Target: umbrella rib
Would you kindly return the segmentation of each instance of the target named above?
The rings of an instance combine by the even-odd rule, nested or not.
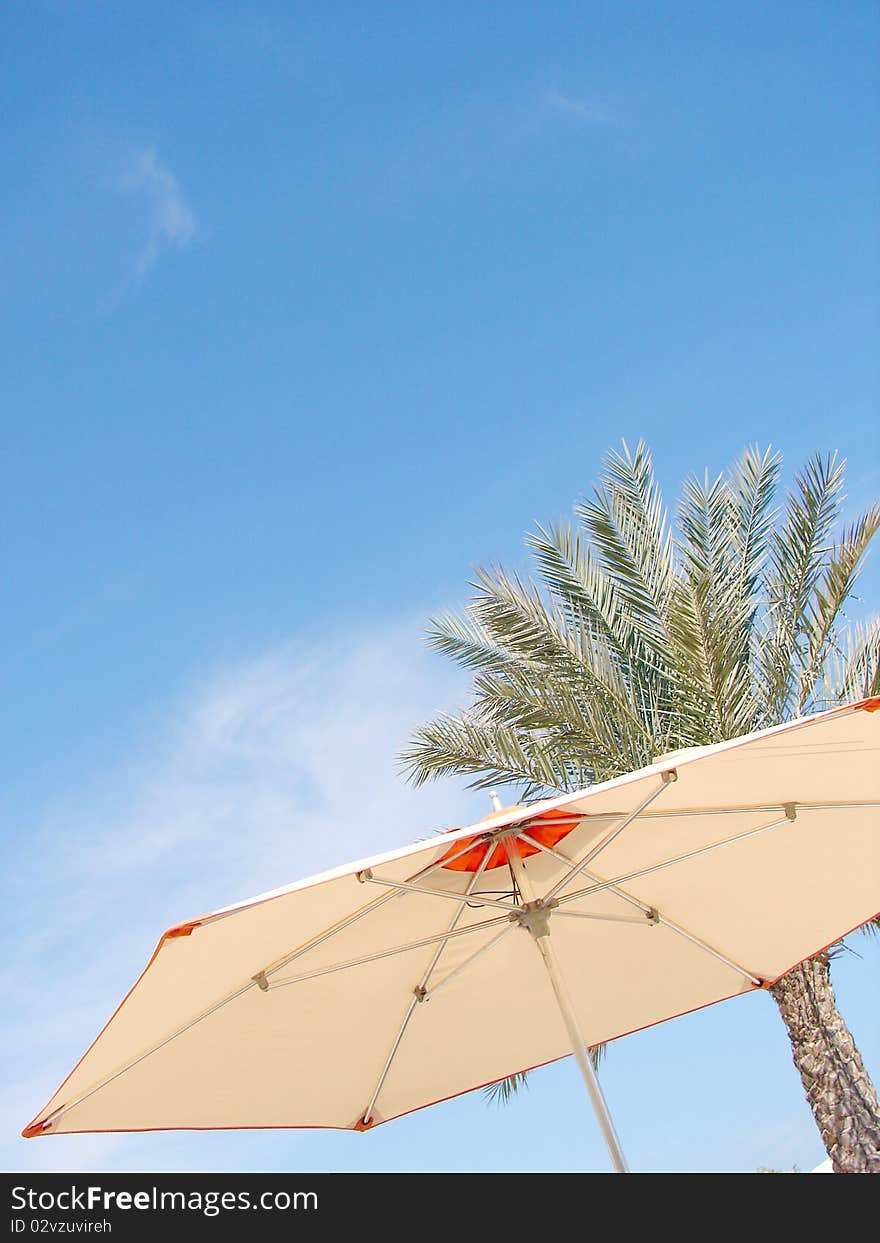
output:
[[[458,892],[432,889],[375,876],[370,869],[357,874],[364,882],[385,886],[405,893],[412,893],[424,896],[443,898],[459,903],[465,895]],[[467,892],[467,904],[500,909],[516,914],[522,910],[521,906],[500,900],[488,898],[484,896],[471,896],[470,888]]]
[[[666,927],[699,949],[736,972],[756,987],[760,987],[764,982],[761,978],[750,972],[738,963],[697,936],[657,911],[657,922]]]
[[[744,833],[687,853],[683,855],[606,882],[596,875],[596,883],[590,888],[565,897],[562,901],[569,901],[609,889],[624,896],[623,891],[618,889],[618,883],[640,878],[689,859],[766,832],[781,825],[793,823],[796,817],[794,805],[789,804],[783,817]],[[661,924],[706,953],[730,968],[758,988],[762,985],[763,980],[685,928],[653,908],[648,908],[656,923]],[[630,900],[642,905],[638,899],[630,898]]]
[[[361,1121],[365,1127],[370,1124],[377,1099],[383,1087],[417,1004],[426,999],[426,991],[428,983],[446,947],[447,940],[443,940],[438,946],[428,966],[415,989],[404,1018],[399,1028],[368,1105],[361,1115]],[[488,845],[483,857],[468,884],[465,897],[470,897],[484,872],[492,854],[492,848]],[[446,932],[453,933],[468,904],[462,898]]]
[[[762,980],[685,928],[634,896],[627,893],[614,884],[609,884],[608,889],[623,900],[637,907],[647,916],[649,924],[661,924],[713,957],[725,964],[756,986],[761,986]],[[522,838],[558,860],[567,863],[571,862],[561,853],[543,845],[523,833]],[[601,881],[599,877],[585,871],[588,877],[596,881]],[[563,915],[574,914],[556,909],[553,914]],[[628,920],[624,922],[642,922],[638,920]],[[605,916],[606,919],[614,919],[614,916]]]
[[[332,926],[326,929],[295,950],[277,960],[251,978],[259,983],[264,982],[270,976],[348,928],[368,914],[379,909],[397,895],[393,892],[384,894]]]
[[[660,785],[656,787],[608,834],[590,850],[583,860],[571,866],[567,874],[560,879],[542,899],[543,904],[551,903],[563,889],[582,872],[597,855],[608,846],[631,824],[638,818],[647,807],[677,779],[677,772],[673,769],[662,774]]]
[[[453,854],[444,854],[440,858],[409,876],[406,881],[410,883],[423,877],[440,868],[444,868],[489,840],[489,836],[476,838],[472,837],[467,838],[463,846]]]
[[[614,890],[617,886],[710,852],[769,831],[782,825],[792,823],[795,818],[795,805],[790,803],[785,814],[769,823],[683,854],[609,880],[596,876],[597,883],[589,887],[564,896],[559,899],[559,903],[566,903],[609,889]]]
[[[338,923],[326,929],[299,947],[256,974],[253,979],[264,984],[268,977],[346,929],[373,911],[378,910],[393,898],[401,896],[402,890],[381,895]],[[436,860],[409,878],[408,884],[414,879],[427,875],[474,849],[474,840],[469,840],[467,844],[454,855]]]
[[[173,1031],[101,1080],[79,1096],[59,1107],[47,1116],[43,1124],[46,1129],[60,1118],[139,1064],[154,1053],[159,1051],[178,1037],[231,1002],[248,992],[253,986],[253,981],[249,980],[245,985],[241,986],[212,1005]]]
[[[334,964],[295,976],[273,981],[268,986],[269,990],[314,979],[329,974],[367,964],[381,959],[443,942],[507,922],[509,916],[499,916],[466,927],[424,938],[372,954]]]
[[[573,867],[575,861],[556,849],[548,846],[526,833],[519,833],[520,840],[521,840],[569,867]],[[643,903],[614,884],[609,884],[608,888],[614,894],[630,905],[637,907],[646,915],[650,915],[653,908]],[[589,879],[595,882],[601,879],[589,870],[585,869],[583,874]]]
[[[645,820],[661,820],[711,816],[738,815],[746,813],[769,813],[777,810],[780,804],[756,804],[718,807],[712,806],[693,808],[677,808],[643,812],[641,818]],[[798,810],[836,811],[854,809],[866,810],[880,808],[880,800],[864,801],[826,802],[821,803],[809,802],[796,802]],[[623,810],[598,813],[583,811],[579,818],[595,820],[618,819],[626,814]],[[588,789],[583,796],[590,795]]]
[[[520,926],[518,923],[510,923],[507,927],[502,929],[483,946],[451,971],[448,975],[444,976],[432,989],[428,990],[422,1000],[426,1001],[432,998],[455,978],[461,974],[478,959],[490,950],[505,937]]]
[[[634,916],[615,915],[600,913],[558,910],[554,910],[551,914],[566,918],[574,918],[628,924],[636,924],[640,926],[650,926],[651,922],[650,918],[641,919]]]

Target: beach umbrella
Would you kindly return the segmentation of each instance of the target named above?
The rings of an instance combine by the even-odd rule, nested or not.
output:
[[[573,1053],[585,1082],[616,1169],[627,1167],[587,1049],[655,1023],[770,984],[877,913],[880,872],[880,697],[711,746],[666,755],[638,772],[551,800],[500,810],[479,823],[339,868],[178,925],[166,931],[140,977],[76,1067],[24,1133],[29,1137],[75,1132],[278,1127],[331,1127],[367,1131],[395,1117]],[[357,822],[357,793],[351,790],[350,817]]]

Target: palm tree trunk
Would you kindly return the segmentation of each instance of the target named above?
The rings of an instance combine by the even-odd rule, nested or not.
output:
[[[828,953],[823,953],[788,972],[770,989],[790,1036],[793,1056],[818,1128],[836,1173],[880,1173],[880,1109],[876,1092],[853,1039],[838,1009],[830,977]]]

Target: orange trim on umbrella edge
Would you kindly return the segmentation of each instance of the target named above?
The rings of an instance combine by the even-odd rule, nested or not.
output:
[[[873,712],[880,711],[880,695],[867,698],[852,705],[854,710],[859,709],[869,712]]]
[[[195,928],[199,927],[203,923],[203,919],[196,919],[173,926],[164,932],[162,942],[176,938],[187,937],[191,935]]]

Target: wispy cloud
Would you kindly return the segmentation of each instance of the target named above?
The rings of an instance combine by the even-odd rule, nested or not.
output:
[[[133,153],[127,161],[118,182],[118,190],[139,200],[146,208],[146,235],[136,257],[135,266],[137,275],[142,277],[153,267],[164,250],[168,248],[184,249],[191,244],[197,233],[197,222],[195,214],[184,195],[177,178],[171,169],[162,162],[151,146]]]
[[[591,125],[611,125],[618,124],[618,119],[605,107],[587,99],[566,95],[554,88],[546,91],[543,100],[544,106],[551,111],[566,115],[579,122]]]
[[[213,673],[170,705],[136,754],[124,754],[111,774],[70,791],[17,833],[5,869],[9,891],[3,909],[10,919],[0,987],[17,1001],[3,1025],[5,1083],[0,1111],[0,1159],[5,1169],[197,1168],[202,1150],[187,1137],[58,1137],[49,1142],[16,1140],[19,1129],[60,1083],[142,967],[162,930],[173,923],[338,863],[426,836],[433,830],[479,817],[484,800],[445,784],[414,791],[397,776],[396,751],[416,721],[449,704],[450,676],[423,654],[415,627],[397,625],[380,632],[283,646]]]
[[[623,124],[619,116],[603,104],[539,85],[496,96],[474,95],[447,102],[433,114],[425,114],[416,122],[404,120],[387,159],[370,165],[382,171],[373,188],[373,200],[381,209],[399,211],[426,194],[456,195],[490,181],[497,185],[500,178],[520,180],[548,175],[542,160],[532,158],[565,131],[606,131],[606,135]]]

